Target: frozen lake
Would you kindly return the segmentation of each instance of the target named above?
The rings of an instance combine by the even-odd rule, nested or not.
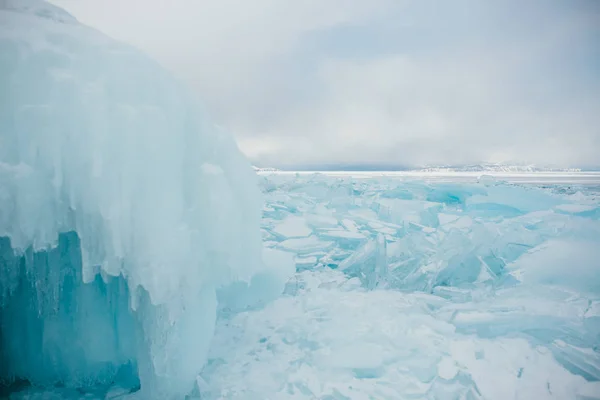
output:
[[[500,180],[512,183],[533,184],[559,184],[600,185],[600,171],[568,172],[531,172],[509,173],[487,172],[433,172],[411,171],[270,171],[268,172],[259,172],[260,175],[281,175],[285,176],[296,175],[304,176],[318,174],[335,177],[369,178],[380,177],[391,177],[404,180],[423,180],[429,182],[477,182],[478,178],[483,175],[488,175]]]
[[[265,247],[294,255],[297,271],[282,296],[264,308],[220,318],[210,360],[203,375],[207,398],[250,399],[515,399],[598,399],[600,370],[600,205],[597,188],[599,173],[559,173],[495,175],[499,182],[476,183],[480,174],[474,173],[329,172],[261,173],[261,185],[266,201],[263,211],[262,232]]]
[[[232,399],[247,400],[282,399],[298,400],[443,399],[599,399],[600,389],[600,221],[599,173],[505,174],[479,181],[477,173],[350,173],[346,172],[300,173],[262,173],[258,180],[264,196],[261,227],[264,248],[281,258],[294,260],[295,271],[276,300],[251,309],[220,309],[207,364],[198,378],[196,395],[203,399]],[[98,394],[59,389],[53,391],[30,389],[12,395],[11,399],[43,399],[66,398],[108,399],[129,397],[128,389],[113,387]]]

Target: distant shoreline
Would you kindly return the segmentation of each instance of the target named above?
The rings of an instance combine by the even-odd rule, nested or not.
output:
[[[556,171],[522,172],[478,171],[421,171],[417,170],[407,171],[301,171],[275,170],[263,170],[257,169],[258,175],[289,175],[287,176],[299,175],[306,176],[318,174],[327,176],[338,177],[364,178],[387,177],[413,180],[418,179],[427,181],[448,182],[477,182],[481,176],[491,176],[500,181],[505,181],[510,183],[545,184],[600,184],[600,171],[578,171],[568,172]]]
[[[371,172],[378,173],[382,172],[407,173],[489,173],[595,173],[600,173],[600,167],[574,168],[539,167],[532,165],[483,165],[461,166],[445,166],[414,168],[397,168],[385,166],[375,167],[349,167],[341,165],[337,167],[319,166],[309,166],[297,168],[282,168],[266,167],[264,168],[253,166],[256,171],[265,172],[355,172]]]

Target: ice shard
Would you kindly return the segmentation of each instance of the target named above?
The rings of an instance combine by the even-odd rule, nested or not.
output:
[[[0,379],[5,385],[15,381],[27,381],[34,385],[80,387],[117,384],[139,392],[142,398],[182,398],[193,389],[211,340],[218,306],[217,291],[240,282],[251,282],[255,273],[265,274],[259,228],[261,202],[254,172],[229,136],[215,129],[201,113],[188,93],[157,64],[130,46],[123,45],[84,25],[63,10],[40,0],[0,0],[0,323]],[[283,285],[281,278],[261,280]],[[260,297],[246,294],[247,302]]]
[[[369,241],[364,244],[338,266],[339,270],[352,277],[358,277],[364,287],[370,290],[374,289],[384,284],[388,274],[388,270],[386,248],[386,242],[383,235],[378,234],[374,240]]]

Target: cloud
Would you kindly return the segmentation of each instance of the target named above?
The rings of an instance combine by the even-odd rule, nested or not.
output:
[[[560,165],[600,165],[600,49],[600,3],[584,0],[565,3],[551,0],[488,2],[475,1],[315,0],[298,1],[256,0],[252,2],[237,0],[144,0],[53,0],[86,23],[144,50],[187,82],[199,94],[216,121],[234,133],[242,149],[256,164],[289,167],[334,164],[378,164],[399,165],[450,164],[484,161],[515,161]]]

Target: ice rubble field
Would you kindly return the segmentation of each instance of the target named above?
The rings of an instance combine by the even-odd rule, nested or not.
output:
[[[194,396],[204,399],[539,399],[600,399],[600,186],[516,185],[485,177],[476,183],[429,182],[383,177],[363,178],[272,174],[259,177],[264,199],[262,230],[265,257],[275,270],[293,257],[297,271],[291,275],[283,266],[278,279],[289,278],[283,294],[269,293],[276,300],[255,303],[230,301],[221,305],[207,362],[196,381]],[[101,394],[64,389],[40,391],[32,388],[12,395],[11,399],[112,399],[128,397],[129,390],[116,386]],[[274,285],[266,284],[264,290],[273,290]]]
[[[281,297],[260,310],[245,312],[219,320],[207,367],[203,370],[203,391],[207,398],[256,399],[545,399],[600,399],[600,193],[597,187],[527,187],[483,179],[479,184],[428,183],[381,177],[366,179],[338,178],[323,175],[301,176],[263,175],[261,185],[266,198],[262,222],[264,246],[294,254],[297,270]]]

